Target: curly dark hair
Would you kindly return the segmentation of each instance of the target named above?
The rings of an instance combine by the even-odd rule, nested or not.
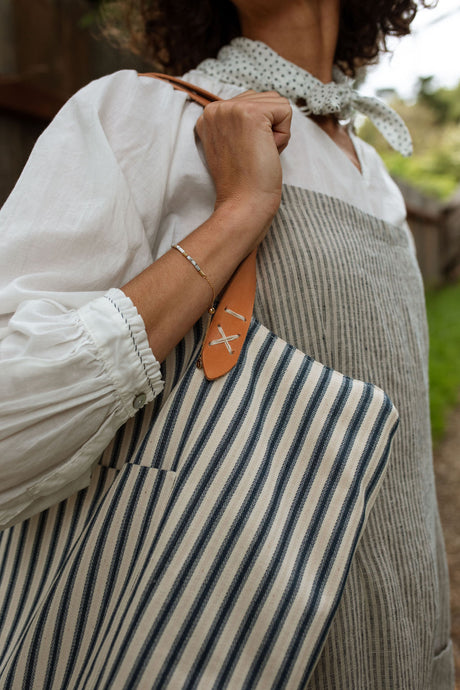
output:
[[[240,27],[237,10],[230,0],[105,0],[105,18],[106,34],[152,63],[160,71],[172,74],[180,74],[194,67],[205,58],[215,56],[221,47],[240,34]],[[419,5],[427,6],[427,0],[342,0],[339,32],[335,61],[347,74],[354,76],[357,67],[373,62],[380,52],[387,50],[386,39],[390,36],[402,36],[408,34]]]

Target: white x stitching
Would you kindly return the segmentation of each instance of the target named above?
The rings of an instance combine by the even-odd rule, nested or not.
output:
[[[229,343],[239,338],[241,334],[237,334],[228,336],[227,337],[223,329],[219,324],[218,330],[222,337],[222,338],[210,341],[209,345],[212,346],[220,344],[225,344],[225,345],[230,355],[234,352],[230,347]]]

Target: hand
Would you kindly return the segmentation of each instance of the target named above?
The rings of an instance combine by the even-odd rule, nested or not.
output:
[[[260,241],[268,228],[280,204],[282,185],[282,170],[279,156],[289,143],[292,111],[289,101],[275,92],[257,93],[253,91],[248,91],[232,99],[209,104],[197,122],[196,131],[202,142],[208,165],[216,186],[216,212],[223,207],[236,209],[250,218],[255,231],[258,226],[263,235],[256,240]]]
[[[214,180],[217,194],[215,209],[211,217],[181,241],[181,245],[204,267],[217,294],[221,291],[239,264],[263,239],[279,206],[281,197],[282,175],[279,155],[289,143],[292,110],[289,102],[274,92],[263,93],[247,92],[236,98],[207,105],[197,124],[197,132],[202,141],[209,168]],[[208,307],[210,298],[209,286],[176,251],[170,250],[122,288],[126,295],[132,299],[144,321],[150,345],[158,360],[162,361]]]

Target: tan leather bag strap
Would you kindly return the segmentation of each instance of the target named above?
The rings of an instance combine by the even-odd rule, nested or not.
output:
[[[215,95],[201,88],[191,84],[179,78],[159,73],[151,72],[153,73],[148,73],[140,74],[140,76],[146,76],[155,78],[169,83],[177,90],[186,92],[192,100],[193,100],[203,107],[212,102],[223,100]]]
[[[251,321],[254,304],[256,285],[256,249],[240,264],[225,289],[207,332],[201,356],[202,365],[207,380],[213,380],[222,376],[230,371],[235,365],[241,352]],[[158,73],[147,73],[139,75],[156,78],[170,83],[174,89],[186,92],[190,98],[203,107],[212,102],[223,100],[218,97],[198,87],[178,78]]]

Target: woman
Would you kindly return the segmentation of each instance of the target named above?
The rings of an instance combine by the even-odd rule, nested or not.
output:
[[[351,566],[345,592],[308,688],[449,688],[453,686],[445,557],[433,485],[427,399],[426,340],[422,287],[407,229],[402,199],[377,158],[338,118],[355,106],[372,115],[395,145],[407,153],[405,128],[387,111],[359,99],[347,86],[323,89],[317,83],[330,84],[336,63],[350,72],[374,57],[386,35],[406,33],[417,8],[408,0],[366,6],[346,0],[240,0],[207,10],[215,22],[208,34],[189,30],[196,13],[173,1],[144,16],[154,49],[178,56],[169,66],[190,68],[192,59],[203,59],[239,32],[244,37],[184,77],[225,99],[202,110],[166,84],[125,71],[90,84],[71,99],[40,139],[15,190],[2,211],[3,303],[2,375],[10,398],[2,404],[2,472],[1,515],[4,526],[53,508],[3,534],[3,557],[16,552],[14,576],[2,585],[5,628],[2,657],[4,688],[24,681],[28,687],[84,687],[73,676],[81,635],[91,633],[91,619],[81,629],[67,623],[72,604],[72,572],[67,573],[67,608],[61,622],[47,623],[47,591],[62,585],[46,578],[65,566],[66,550],[57,566],[60,521],[70,512],[78,524],[79,502],[90,501],[140,444],[151,419],[151,402],[163,389],[160,363],[208,308],[211,296],[220,292],[242,259],[259,245],[255,316],[277,334],[325,364],[384,387],[399,409],[402,424],[393,448],[390,468]],[[67,633],[75,650],[65,667],[53,662]],[[206,270],[204,280],[172,244],[177,243]],[[22,560],[22,544],[32,539],[36,562]],[[91,470],[99,485],[85,498]],[[31,587],[35,568],[41,575],[40,587]],[[34,611],[41,624],[28,632]],[[282,678],[273,680],[273,687],[292,686]],[[84,592],[92,592],[97,583],[87,580]],[[93,463],[103,455],[96,473]]]

